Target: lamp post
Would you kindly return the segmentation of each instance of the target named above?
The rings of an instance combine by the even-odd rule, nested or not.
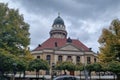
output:
[[[2,69],[0,67],[0,78],[1,80],[3,76],[2,73]]]
[[[85,80],[88,80],[88,73],[86,69],[86,65],[85,56],[85,51],[84,54],[84,72]]]
[[[52,63],[51,75],[51,80],[52,78],[53,80],[54,74],[55,63]]]
[[[0,57],[0,80],[2,78],[2,74],[1,63],[2,61]]]
[[[15,80],[15,78],[17,67],[17,63],[13,63],[13,80]]]

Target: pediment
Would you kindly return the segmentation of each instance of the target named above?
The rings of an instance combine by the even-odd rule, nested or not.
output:
[[[63,50],[76,51],[80,51],[78,48],[73,45],[69,44],[70,45],[66,45],[60,48],[59,50]]]

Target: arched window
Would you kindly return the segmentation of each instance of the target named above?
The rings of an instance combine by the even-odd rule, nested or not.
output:
[[[60,54],[58,57],[58,61],[62,62],[62,56]]]
[[[50,63],[51,57],[52,56],[48,55],[47,54],[46,59],[50,65]]]

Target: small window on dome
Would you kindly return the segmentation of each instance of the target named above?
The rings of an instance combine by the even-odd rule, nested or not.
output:
[[[60,25],[61,28],[64,28],[62,27],[64,26]]]
[[[60,25],[57,25],[57,29],[59,26]]]

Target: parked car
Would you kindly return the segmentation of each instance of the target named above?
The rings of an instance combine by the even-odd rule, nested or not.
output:
[[[74,76],[68,75],[62,75],[64,76],[59,76],[53,79],[54,80],[80,80]]]

